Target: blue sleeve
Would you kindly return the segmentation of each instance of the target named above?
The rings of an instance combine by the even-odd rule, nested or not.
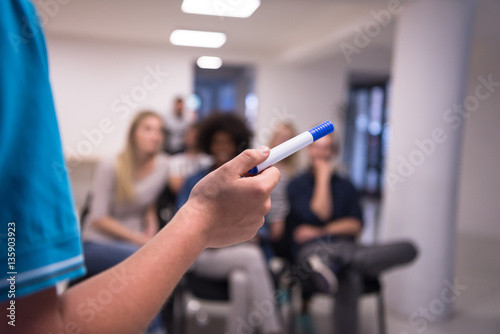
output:
[[[208,172],[204,171],[200,171],[187,179],[181,189],[177,195],[176,203],[177,209],[178,210],[188,201],[191,191],[194,187]]]
[[[85,272],[81,247],[80,234],[63,157],[56,116],[48,76],[48,65],[44,39],[33,4],[26,0],[1,0],[0,6],[0,103],[0,302],[34,293],[53,286],[60,280],[78,277]]]

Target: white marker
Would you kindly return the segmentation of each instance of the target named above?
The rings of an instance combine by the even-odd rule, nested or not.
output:
[[[328,134],[334,132],[334,126],[329,120],[319,125],[294,137],[287,141],[271,149],[269,157],[263,162],[257,166],[253,167],[247,174],[253,175],[257,174],[301,149]]]

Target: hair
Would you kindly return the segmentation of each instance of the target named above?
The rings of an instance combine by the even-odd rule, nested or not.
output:
[[[152,116],[162,121],[161,117],[156,112],[145,110],[146,111],[141,111],[136,115],[131,124],[128,131],[125,148],[117,157],[115,166],[116,178],[116,184],[115,188],[116,192],[116,200],[120,202],[128,202],[134,199],[135,195],[134,180],[134,175],[137,167],[136,156],[136,150],[137,150],[134,137],[138,127],[143,121],[145,119]]]
[[[199,130],[197,140],[199,149],[204,153],[211,154],[210,149],[211,143],[215,134],[219,132],[224,132],[230,135],[237,148],[237,155],[249,147],[252,136],[252,132],[247,127],[243,119],[234,112],[226,113],[214,112],[202,121],[199,126]]]
[[[297,133],[296,127],[293,124],[293,123],[285,121],[285,122],[280,123],[275,127],[272,135],[270,139],[268,144],[269,146],[274,145],[275,140],[276,142],[277,130],[282,127],[289,129],[293,138],[295,135],[296,137]],[[293,172],[294,166],[296,162],[296,158],[297,154],[293,154],[282,160],[287,169],[290,169],[289,172]]]
[[[340,145],[338,135],[334,132],[331,133],[327,135],[331,138],[332,145],[331,148],[334,155],[338,156],[340,153]]]

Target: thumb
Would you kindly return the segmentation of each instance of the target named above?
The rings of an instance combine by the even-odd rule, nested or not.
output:
[[[229,169],[230,173],[235,173],[239,175],[245,175],[249,170],[258,165],[267,159],[270,153],[270,149],[266,146],[264,146],[257,149],[248,149],[244,151],[227,163],[226,162],[225,168]]]

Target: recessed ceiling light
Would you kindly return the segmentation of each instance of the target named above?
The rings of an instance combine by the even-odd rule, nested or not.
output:
[[[253,13],[260,5],[260,0],[215,0],[211,1],[205,0],[184,0],[181,8],[183,12],[191,14],[220,16],[246,18],[250,17]]]
[[[180,30],[178,29],[173,31],[170,37],[170,42],[175,45],[186,46],[199,47],[214,48],[218,48],[225,44],[226,40],[226,36],[224,33],[214,32],[199,31],[187,30]]]
[[[201,56],[203,57],[199,57],[197,61],[197,65],[201,68],[206,69],[217,69],[221,67],[222,66],[222,62],[221,58],[217,57],[207,56]]]

